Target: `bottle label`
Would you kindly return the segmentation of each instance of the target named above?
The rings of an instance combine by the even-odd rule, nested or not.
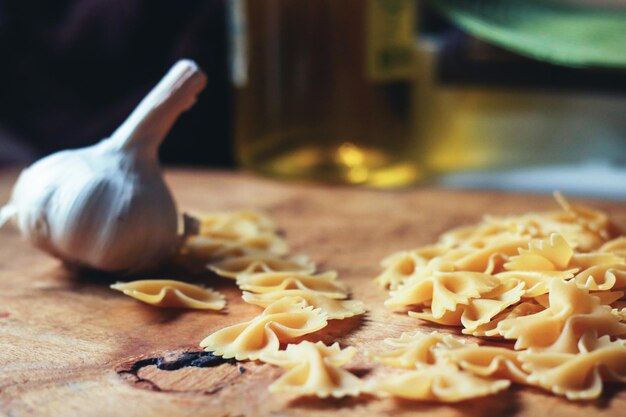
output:
[[[377,82],[391,81],[408,79],[412,77],[414,70],[414,45],[416,13],[416,0],[367,0],[366,25],[366,71],[368,79]]]

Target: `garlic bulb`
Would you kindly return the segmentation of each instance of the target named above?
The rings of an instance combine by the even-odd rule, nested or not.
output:
[[[61,259],[70,266],[78,266],[119,273],[132,273],[152,269],[174,252],[178,242],[178,217],[175,203],[162,177],[158,161],[158,147],[180,114],[194,105],[197,94],[206,86],[206,77],[193,61],[183,60],[178,62],[151,92],[144,99],[112,136],[92,146],[74,150],[61,151],[39,160],[20,174],[9,203],[0,212],[0,226],[9,219],[13,219],[22,234],[36,246]]]

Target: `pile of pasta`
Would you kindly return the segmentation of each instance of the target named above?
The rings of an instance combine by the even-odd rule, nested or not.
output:
[[[198,215],[194,220],[194,232],[188,236],[176,261],[183,266],[202,265],[225,279],[232,279],[241,290],[244,301],[262,308],[255,318],[217,330],[199,344],[214,355],[241,360],[257,360],[287,369],[270,387],[271,391],[323,397],[357,396],[360,392],[425,401],[455,402],[497,393],[514,383],[538,387],[573,400],[597,399],[607,381],[626,382],[626,237],[619,237],[604,212],[571,205],[557,194],[562,210],[509,217],[487,217],[478,225],[460,228],[444,233],[436,244],[393,254],[382,261],[383,271],[375,280],[391,293],[385,303],[390,309],[406,311],[409,316],[449,329],[444,332],[419,331],[384,340],[390,349],[368,353],[369,358],[397,370],[381,377],[362,381],[342,367],[356,355],[356,348],[297,340],[321,330],[332,320],[339,320],[365,313],[363,303],[349,298],[347,289],[334,271],[316,273],[316,265],[304,256],[291,256],[274,222],[262,214],[249,211]],[[171,280],[146,280],[115,284],[111,287],[139,300],[160,307],[179,307],[220,310],[226,305],[225,297],[213,289]]]
[[[393,254],[382,261],[384,270],[376,279],[379,285],[391,290],[385,306],[407,311],[409,316],[439,325],[455,327],[462,333],[484,339],[481,345],[439,333],[402,334],[399,338],[386,340],[393,350],[370,354],[373,359],[392,367],[410,369],[369,385],[370,391],[411,399],[453,402],[495,393],[507,388],[511,382],[539,387],[572,400],[594,399],[601,394],[604,381],[626,382],[626,303],[623,299],[626,288],[626,238],[617,236],[606,214],[586,207],[573,206],[557,194],[562,210],[511,217],[487,217],[478,225],[456,229],[442,235],[436,244]]]
[[[347,287],[337,280],[337,273],[333,271],[316,274],[316,265],[305,256],[288,256],[287,244],[280,236],[276,224],[265,215],[251,211],[186,216],[187,228],[191,229],[176,259],[178,265],[192,270],[200,264],[222,277],[234,280],[243,293],[242,297],[246,302],[263,308],[262,312],[251,320],[221,329],[205,338],[201,343],[201,347],[215,355],[240,360],[258,360],[285,368],[287,372],[269,387],[271,391],[308,395],[342,397],[348,395],[357,396],[361,390],[360,379],[342,368],[357,352],[353,347],[341,349],[337,343],[328,346],[321,342],[314,343],[307,341],[287,345],[283,351],[280,346],[294,339],[320,330],[326,326],[329,320],[339,320],[365,313],[363,302],[348,299]],[[212,289],[173,280],[141,280],[114,284],[112,288],[143,302],[159,307],[176,307],[221,310],[226,304],[223,294]]]
[[[316,273],[316,265],[304,256],[289,257],[286,244],[279,235],[275,224],[266,217],[254,212],[242,212],[230,214],[207,215],[200,217],[199,234],[189,240],[186,250],[192,257],[208,259],[207,267],[221,277],[233,279],[242,291],[244,301],[263,308],[260,314],[250,320],[221,329],[206,337],[201,343],[201,347],[217,356],[242,360],[258,360],[286,368],[288,372],[269,387],[272,392],[288,392],[319,397],[357,395],[360,390],[359,379],[340,367],[350,360],[357,351],[353,348],[341,349],[337,343],[328,346],[321,342],[314,343],[307,341],[287,345],[283,351],[280,346],[297,338],[320,330],[326,326],[329,320],[339,320],[361,314],[365,311],[362,301],[349,300],[346,286],[337,280],[337,272]]]

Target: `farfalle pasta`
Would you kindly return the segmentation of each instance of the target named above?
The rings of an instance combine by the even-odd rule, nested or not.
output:
[[[347,291],[344,285],[337,281],[337,273],[333,271],[329,271],[321,274],[313,275],[303,274],[288,272],[278,272],[247,274],[240,274],[237,278],[237,284],[241,290],[257,293],[266,293],[292,289],[308,290],[315,291],[329,298],[342,299],[347,298]]]
[[[223,277],[236,279],[238,275],[248,275],[260,273],[277,272],[290,272],[300,274],[311,274],[315,272],[315,264],[305,256],[300,256],[288,258],[271,253],[266,253],[265,252],[228,258],[208,264],[207,267],[218,275]]]
[[[266,215],[256,211],[248,210],[246,211],[205,213],[192,213],[192,215],[199,223],[198,230],[198,234],[204,236],[220,237],[231,239],[237,239],[243,237],[251,237],[266,233],[276,233],[277,229],[276,223]]]
[[[599,335],[619,336],[626,335],[626,325],[622,324],[611,312],[610,307],[601,305],[599,299],[589,294],[587,290],[578,288],[574,282],[566,283],[556,279],[550,287],[549,300],[549,307],[540,312],[522,317],[506,319],[498,323],[498,331],[505,339],[516,339],[515,349],[536,348],[549,349],[562,352],[571,352],[586,331],[595,331]]]
[[[446,311],[455,311],[457,306],[461,304],[467,304],[470,299],[478,297],[482,294],[490,291],[497,287],[500,283],[497,279],[487,274],[472,272],[443,272],[435,271],[424,276],[415,277],[405,283],[395,291],[391,291],[391,296],[384,304],[389,307],[418,306],[426,304],[430,305],[435,318],[441,318]]]
[[[282,256],[286,254],[288,250],[286,243],[279,235],[275,223],[265,215],[252,211],[239,211],[241,212],[199,214],[185,217],[185,240],[176,259],[178,263],[188,267],[200,263],[213,263],[230,258],[255,255],[273,255]]]
[[[208,336],[200,343],[201,347],[217,356],[242,360],[248,359],[255,360],[264,354],[278,351],[281,342],[288,341],[300,336],[317,331],[327,325],[327,314],[320,309],[315,309],[311,306],[307,306],[301,299],[295,297],[280,299],[267,307],[260,315],[249,321],[233,325],[217,331]]]
[[[231,239],[220,237],[203,236],[201,235],[188,237],[181,251],[181,256],[202,260],[208,262],[223,259],[229,257],[235,257],[265,253],[271,253],[284,256],[287,252],[287,246],[283,239],[271,233],[266,233],[254,236]]]
[[[159,307],[172,307],[196,309],[202,309],[219,310],[223,309],[226,303],[223,294],[211,289],[173,280],[140,280],[124,283],[118,283],[111,285],[112,289],[123,292],[124,294],[143,302],[149,304]]]
[[[571,205],[561,196],[557,194],[556,199],[564,210],[541,213],[531,213],[518,216],[503,217],[493,216],[486,216],[480,224],[473,226],[465,226],[445,233],[441,236],[440,243],[450,248],[459,247],[480,247],[484,245],[484,241],[508,234],[512,237],[532,239],[544,239],[555,233],[564,237],[570,246],[581,252],[590,252],[599,249],[613,238],[612,228],[607,215],[603,212],[585,207]],[[616,243],[617,247],[624,243]]]
[[[329,319],[343,319],[364,313],[365,309],[363,303],[357,300],[341,300],[328,297],[317,291],[305,289],[289,289],[257,294],[244,291],[243,296],[244,301],[263,307],[267,307],[272,303],[278,300],[288,297],[298,297],[308,305],[320,309],[326,313]]]
[[[314,275],[316,265],[304,256],[286,257],[287,247],[283,239],[278,235],[276,226],[270,219],[256,212],[238,212],[234,213],[220,213],[199,216],[194,225],[196,233],[189,237],[183,248],[182,256],[204,260],[206,267],[222,277],[234,279],[242,291],[244,301],[266,308],[260,315],[249,320],[217,331],[205,338],[201,343],[202,347],[216,355],[239,360],[256,360],[264,354],[269,358],[277,358],[284,354],[279,352],[280,344],[303,335],[317,331],[325,327],[329,319],[344,319],[365,312],[363,302],[348,299],[346,286],[337,281],[337,274],[333,271]],[[329,393],[335,396],[354,393],[346,384]],[[320,388],[318,395],[324,395],[324,389]],[[346,378],[353,385],[353,379]],[[275,387],[283,387],[279,382]],[[291,346],[290,350],[299,350]]]
[[[622,289],[626,288],[626,265],[620,264],[598,264],[590,267],[575,275],[574,280],[579,287],[594,291],[606,291],[614,289]]]
[[[485,389],[477,393],[468,388],[462,397],[469,398],[490,393],[488,382],[503,381],[537,386],[570,399],[591,399],[600,395],[604,380],[626,382],[625,354],[626,344],[626,237],[617,237],[607,215],[597,210],[571,205],[562,196],[556,195],[562,211],[506,217],[486,217],[479,225],[462,227],[443,234],[437,243],[424,248],[430,256],[415,257],[420,248],[388,256],[383,265],[384,271],[376,280],[379,285],[390,289],[390,297],[385,303],[388,307],[405,309],[410,316],[441,325],[459,328],[463,334],[499,340],[512,345],[496,346],[459,345],[454,347],[440,343],[441,335],[402,337],[404,344],[391,351],[370,355],[386,365],[414,370],[381,383],[381,390],[403,398],[449,400],[435,394],[430,385],[436,378],[443,383],[455,384],[439,369],[443,368],[460,379],[482,378],[475,383]]]
[[[498,323],[504,320],[517,318],[540,312],[545,309],[545,307],[535,302],[523,302],[510,307],[494,317],[489,322],[478,325],[474,330],[462,329],[462,333],[480,337],[491,337],[489,338],[501,337],[497,327]]]
[[[399,368],[412,369],[419,368],[440,363],[441,358],[437,356],[437,351],[442,349],[446,350],[457,349],[467,346],[475,346],[475,344],[455,338],[451,335],[434,332],[430,333],[418,332],[414,334],[402,333],[400,337],[395,339],[384,339],[384,343],[395,348],[389,351],[368,353],[370,357],[375,360],[386,365]]]
[[[535,298],[548,293],[550,284],[556,280],[566,281],[574,277],[576,270],[554,271],[532,271],[504,271],[496,274],[493,276],[504,282],[510,281],[517,282],[521,281],[524,282],[524,298]]]
[[[528,249],[519,248],[517,255],[511,256],[509,261],[503,265],[505,270],[512,271],[546,271],[563,270],[567,267],[574,252],[563,236],[553,233],[548,238],[542,239],[533,239],[528,245]]]
[[[508,281],[499,285],[490,291],[483,294],[476,298],[468,299],[466,304],[458,305],[455,310],[449,310],[440,315],[435,315],[432,309],[427,308],[420,312],[410,311],[407,313],[412,317],[418,318],[440,324],[451,326],[462,326],[464,333],[470,334],[481,326],[489,323],[491,320],[508,307],[518,302],[524,293],[524,283],[520,281]]]
[[[390,382],[374,383],[373,386],[386,392],[403,398],[428,400],[455,401],[490,394],[506,388],[510,384],[509,380],[522,383],[527,383],[528,375],[523,369],[517,352],[504,348],[479,345],[436,332],[430,333],[418,332],[412,335],[404,333],[397,339],[386,339],[384,343],[394,346],[393,350],[381,353],[369,354],[372,358],[386,365],[407,369],[418,369],[422,372],[411,372],[406,375],[392,376]],[[490,385],[489,378],[507,381],[507,384],[497,383],[498,389]],[[441,384],[450,386],[452,391],[447,394],[439,390]],[[476,383],[479,389],[475,390],[467,386],[466,383]],[[444,377],[439,371],[445,370],[451,377]],[[402,382],[409,385],[403,389],[399,386]],[[419,376],[424,379],[420,385]],[[418,391],[411,395],[410,390]]]
[[[573,400],[583,400],[596,398],[602,393],[603,381],[626,382],[626,345],[624,341],[611,341],[608,335],[598,339],[594,334],[588,334],[579,343],[578,352],[568,353],[530,350],[519,354],[523,368],[529,373],[528,382]]]
[[[525,291],[525,283],[521,281],[516,282],[511,280],[501,284],[492,290],[483,294],[478,298],[470,299],[467,305],[458,307],[462,312],[460,319],[461,324],[466,331],[470,332],[475,330],[482,325],[489,323],[496,316],[510,306],[519,302]]]
[[[463,346],[463,348],[455,350],[451,352],[441,352],[441,354],[449,362],[456,364],[462,369],[480,377],[500,378],[507,379],[517,383],[528,384],[528,375],[523,369],[522,362],[519,357],[520,353],[507,348],[490,346],[475,346]]]
[[[304,341],[297,344],[291,344],[283,351],[266,351],[260,357],[261,361],[285,368],[288,371],[272,384],[269,389],[273,392],[285,392],[303,395],[313,395],[323,398],[331,396],[337,398],[348,396],[355,396],[359,394],[361,387],[361,383],[358,377],[343,369],[341,367],[351,360],[357,350],[352,347],[341,349],[338,343],[328,346],[321,342],[315,343]]]
[[[505,378],[520,382],[526,382],[527,374],[521,369],[522,365],[518,357],[519,353],[512,350],[500,347],[484,346],[445,334],[434,332],[429,333],[419,332],[414,334],[402,333],[399,339],[385,339],[385,343],[394,347],[393,350],[378,353],[370,353],[370,357],[383,364],[394,367],[408,369],[422,368],[437,365],[457,365],[460,369],[467,370],[479,376]]]
[[[621,236],[614,239],[608,241],[603,244],[598,250],[600,252],[606,252],[611,253],[618,256],[622,258],[626,257],[626,237]]]
[[[427,266],[429,261],[435,257],[443,255],[446,250],[445,246],[430,246],[428,247],[395,253],[386,258],[381,261],[381,265],[385,270],[376,278],[376,282],[381,286],[386,288],[395,289],[405,282],[407,279],[416,274],[423,268]]]
[[[510,387],[510,381],[505,379],[497,380],[479,377],[469,372],[459,370],[456,366],[446,365],[433,365],[402,373],[389,376],[384,379],[370,383],[367,389],[370,393],[378,394],[382,393],[401,398],[413,400],[447,402],[451,403],[494,394]]]

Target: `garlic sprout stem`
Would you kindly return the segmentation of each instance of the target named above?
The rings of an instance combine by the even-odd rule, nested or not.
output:
[[[174,65],[166,75],[140,103],[125,121],[113,134],[108,141],[111,146],[119,150],[139,150],[144,151],[155,156],[159,146],[181,113],[187,110],[195,103],[197,94],[206,86],[206,76],[192,60],[181,60]]]
[[[16,208],[10,204],[10,203],[0,209],[0,227],[1,227],[10,219],[16,214]]]

